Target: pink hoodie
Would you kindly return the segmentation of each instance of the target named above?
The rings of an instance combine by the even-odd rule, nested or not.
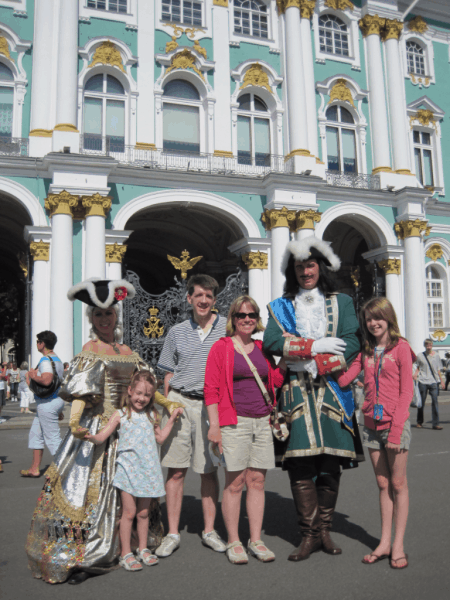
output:
[[[362,409],[364,416],[364,423],[367,428],[379,430],[389,429],[388,442],[399,445],[404,425],[409,416],[409,409],[414,391],[412,372],[412,366],[415,356],[406,340],[401,338],[398,343],[384,354],[379,381],[379,403],[383,404],[383,421],[373,421],[373,411],[376,399],[375,367],[378,367],[378,360],[375,366],[374,357],[365,355],[363,364],[362,352],[359,354],[347,371],[341,374],[337,380],[341,387],[349,385],[363,369],[364,371],[364,385],[365,399]]]

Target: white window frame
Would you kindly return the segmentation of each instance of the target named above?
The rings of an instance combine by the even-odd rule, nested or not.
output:
[[[229,0],[228,6],[229,8],[229,17],[230,45],[234,47],[239,47],[240,43],[249,43],[269,47],[273,53],[279,53],[279,20],[276,3],[276,0],[259,0],[267,6],[268,34],[268,38],[256,37],[251,35],[236,33],[234,30],[234,5],[233,0]]]
[[[325,125],[325,133],[328,127],[336,129],[340,132],[338,133],[339,147],[339,162],[343,164],[344,156],[343,158],[342,139],[342,135],[341,131],[344,129],[349,130],[354,132],[356,163],[356,170],[353,172],[345,172],[343,168],[338,170],[339,173],[351,175],[357,175],[360,171],[358,159],[358,139],[357,124],[354,115],[346,104],[342,102],[334,102],[326,107],[325,114],[332,106],[340,107],[348,111],[351,115],[354,121],[353,123],[347,123],[340,121],[331,121],[327,119]],[[323,163],[324,162],[328,171],[328,152],[324,157]],[[325,143],[327,146],[326,136],[325,134]]]
[[[206,8],[204,0],[187,0],[192,3],[196,3],[201,5],[201,21],[200,25],[191,23],[182,20],[179,22],[167,20],[163,18],[163,12],[162,8],[163,0],[155,0],[159,3],[160,17],[161,21],[173,23],[178,25],[181,27],[203,27],[205,22],[205,14]],[[181,10],[181,16],[184,16],[183,4],[184,0],[180,0]]]
[[[406,30],[402,34],[400,41],[400,49],[404,74],[405,78],[410,80],[413,85],[417,85],[419,89],[423,87],[428,87],[432,84],[436,84],[434,64],[434,52],[432,40],[429,30],[423,34]],[[424,50],[425,77],[408,72],[407,49],[405,44],[409,41],[417,42]]]
[[[120,13],[94,8],[89,8],[87,5],[87,0],[79,0],[79,17],[80,21],[88,21],[92,18],[98,18],[126,23],[131,29],[137,29],[138,24],[137,19],[137,6],[138,0],[128,0],[127,13]]]
[[[319,0],[316,4],[315,11],[312,18],[314,34],[315,58],[316,63],[325,64],[329,60],[343,63],[350,64],[352,69],[359,71],[361,70],[361,60],[359,46],[360,33],[358,24],[361,17],[361,11],[356,6],[352,11],[348,10],[343,11],[339,10],[335,10],[326,6],[324,0]],[[322,52],[320,48],[319,23],[319,17],[323,16],[328,14],[335,16],[346,24],[349,44],[349,57]]]
[[[196,88],[199,95],[199,100],[179,98],[170,96],[164,96],[164,90],[161,97],[162,131],[164,127],[164,104],[195,107],[199,109],[199,154],[206,151],[201,147],[206,145],[202,144],[205,137],[205,125],[204,127],[205,116],[203,113],[203,105],[201,92],[198,87],[190,81],[189,82]],[[172,79],[167,79],[164,85],[165,85],[170,81],[176,79],[182,79],[185,81],[189,81],[185,78],[180,77]],[[164,136],[162,135],[161,143],[159,147],[163,150]],[[177,151],[163,151],[177,154]],[[192,154],[196,154],[193,151]]]
[[[268,166],[266,165],[256,165],[255,150],[255,136],[254,119],[263,119],[267,121],[269,126],[269,166],[270,164],[270,158],[274,153],[272,152],[273,144],[273,125],[269,108],[268,106],[266,111],[250,110],[246,110],[239,108],[237,110],[237,117],[241,116],[243,117],[250,118],[250,141],[251,153],[250,157],[252,166]],[[249,93],[252,102],[255,96],[261,101],[264,101],[257,92],[246,92],[244,88],[238,97],[238,101],[243,96]],[[236,156],[239,164],[246,164],[244,163],[239,163],[238,150],[237,148]]]
[[[427,321],[429,329],[443,328],[448,327],[448,304],[446,300],[448,292],[448,287],[446,274],[443,266],[436,262],[429,262],[425,264],[426,270],[425,275],[426,287],[427,309]],[[442,308],[442,324],[435,324],[434,322],[430,323],[430,306],[431,308],[431,317],[433,314],[433,305],[440,305]],[[432,296],[428,295],[428,285],[429,283],[431,288],[432,283],[441,283],[441,296]],[[436,270],[440,276],[439,280],[430,276],[431,269]]]
[[[432,181],[430,185],[435,188],[435,169],[434,167],[435,161],[433,141],[433,134],[430,133],[421,128],[414,127],[412,132],[413,134],[413,141],[414,149],[413,147],[414,156],[415,174],[418,179],[422,178],[424,181],[424,163],[423,154],[424,150],[429,150],[431,154],[431,171]],[[421,157],[421,165],[422,173],[418,174],[416,168],[415,159],[416,149],[419,149]],[[428,134],[430,139],[430,144],[426,144],[422,142],[422,133]],[[415,132],[419,134],[420,141],[418,142],[414,140],[414,134]],[[422,183],[423,186],[423,180]]]

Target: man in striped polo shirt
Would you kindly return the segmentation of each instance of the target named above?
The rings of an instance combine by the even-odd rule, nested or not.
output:
[[[188,292],[187,299],[192,307],[192,316],[187,320],[172,327],[167,335],[159,361],[158,367],[167,372],[164,379],[164,394],[172,401],[182,403],[184,412],[173,428],[161,451],[161,465],[169,468],[166,484],[166,500],[169,528],[167,535],[155,552],[158,557],[169,557],[180,545],[179,525],[183,496],[184,480],[192,459],[192,469],[201,476],[201,493],[204,523],[204,530],[202,534],[202,543],[218,552],[225,552],[227,546],[214,529],[214,524],[219,493],[217,470],[214,466],[209,455],[207,433],[207,414],[203,400],[204,377],[207,358],[212,345],[225,334],[226,319],[212,312],[218,289],[218,282],[210,276],[198,274],[191,277],[187,284]]]

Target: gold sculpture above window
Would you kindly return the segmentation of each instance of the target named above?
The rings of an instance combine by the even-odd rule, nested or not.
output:
[[[416,16],[415,18],[408,22],[408,28],[410,31],[414,31],[422,34],[428,30],[428,26],[425,20],[420,16]]]
[[[423,126],[427,127],[431,126],[437,131],[436,123],[435,119],[434,114],[431,110],[425,109],[419,109],[416,114],[410,117],[410,125],[411,131],[413,128],[413,122],[416,121],[420,122]]]
[[[347,9],[351,11],[354,9],[354,4],[349,0],[325,0],[325,6],[337,10],[341,10],[343,11]]]
[[[436,243],[431,245],[428,249],[426,253],[426,256],[432,260],[435,261],[443,257],[443,250],[440,244]]]
[[[204,76],[198,68],[197,69],[195,56],[194,56],[189,49],[185,49],[180,52],[174,55],[172,58],[170,67],[167,68],[166,74],[176,69],[192,69],[196,73],[204,80]]]
[[[240,88],[241,89],[248,86],[265,87],[271,94],[272,92],[270,87],[268,75],[258,63],[253,63],[247,70],[244,76],[244,80]]]
[[[330,91],[330,98],[329,103],[335,100],[339,100],[341,101],[350,103],[354,107],[355,107],[352,95],[350,90],[346,84],[346,80],[342,78],[339,78]]]
[[[13,62],[14,62],[10,55],[10,51],[8,43],[5,37],[4,36],[0,36],[0,54],[2,54],[7,57],[7,58]]]
[[[92,61],[89,67],[93,67],[98,64],[106,64],[117,67],[125,73],[121,54],[115,44],[108,40],[104,42],[96,48]]]

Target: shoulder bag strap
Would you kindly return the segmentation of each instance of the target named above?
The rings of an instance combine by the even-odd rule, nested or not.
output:
[[[423,352],[423,354],[427,362],[434,379],[435,379],[436,383],[441,383],[440,380],[436,379],[436,376],[434,371],[428,359],[426,352]]]
[[[267,404],[272,408],[272,404],[270,400],[270,396],[263,382],[260,377],[258,372],[256,368],[248,356],[244,349],[240,343],[236,338],[232,338],[233,343],[236,349],[239,349],[247,363],[256,381]]]

